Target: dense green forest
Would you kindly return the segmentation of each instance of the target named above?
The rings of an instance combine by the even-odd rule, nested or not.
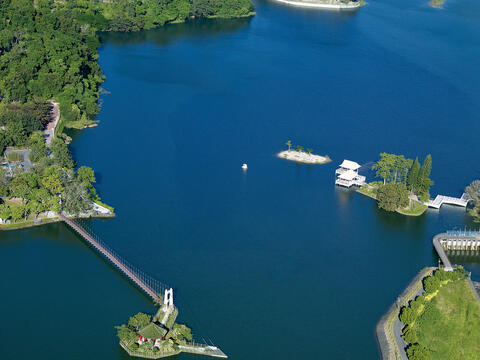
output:
[[[250,0],[112,0],[108,1],[88,0],[1,0],[0,8],[0,98],[4,104],[13,102],[24,103],[40,102],[53,98],[60,102],[62,125],[80,127],[96,117],[99,110],[98,101],[99,88],[104,78],[97,62],[99,42],[97,31],[136,31],[142,29],[148,29],[174,22],[182,22],[191,17],[221,17],[225,18],[247,16],[253,13],[253,6]]]
[[[36,0],[0,0],[0,155],[9,147],[31,149],[28,156],[34,167],[24,168],[22,156],[17,152],[10,152],[5,158],[10,164],[0,166],[0,219],[16,222],[35,219],[47,211],[59,212],[60,208],[71,214],[85,214],[92,210],[94,200],[98,204],[100,199],[93,185],[95,178],[93,170],[83,166],[77,170],[66,144],[61,138],[55,138],[49,147],[45,142],[43,130],[52,117],[52,100],[59,102],[61,117],[57,129],[57,134],[62,132],[64,126],[81,128],[94,119],[99,111],[98,101],[99,91],[104,78],[98,63],[99,31],[134,31],[149,29],[169,23],[182,22],[193,17],[216,17],[229,18],[253,15],[253,6],[250,0]]]

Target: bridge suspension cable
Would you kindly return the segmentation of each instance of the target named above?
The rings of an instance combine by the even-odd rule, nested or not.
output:
[[[58,216],[102,255],[119,269],[124,274],[151,297],[155,300],[159,299],[159,294],[163,294],[165,290],[170,288],[170,287],[147,274],[136,266],[130,263],[111,247],[102,240],[87,226],[74,219],[69,218],[62,214]]]

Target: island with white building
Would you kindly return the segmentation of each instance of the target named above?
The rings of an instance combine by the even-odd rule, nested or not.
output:
[[[335,184],[341,186],[349,188],[352,186],[362,186],[366,184],[366,177],[358,173],[358,170],[362,167],[358,163],[348,160],[344,160],[339,167],[335,172],[336,176]]]

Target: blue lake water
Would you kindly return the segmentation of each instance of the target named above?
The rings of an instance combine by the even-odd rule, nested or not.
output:
[[[296,9],[265,1],[256,2],[257,15],[251,19],[224,21],[198,21],[135,34],[104,34],[99,60],[107,79],[103,87],[111,93],[103,96],[99,127],[75,133],[71,147],[77,161],[95,168],[102,199],[116,208],[116,219],[88,221],[89,226],[120,253],[161,281],[173,286],[181,320],[191,326],[198,339],[212,340],[233,359],[374,359],[379,357],[373,330],[377,321],[420,268],[438,263],[431,241],[435,234],[451,228],[476,227],[462,208],[446,207],[413,219],[383,212],[369,198],[334,186],[334,169],[345,158],[369,165],[383,151],[423,158],[430,152],[433,158],[433,194],[460,196],[465,185],[480,176],[479,162],[480,10],[479,2],[448,0],[443,10],[431,9],[424,1],[372,1],[357,13],[350,14]],[[1,311],[4,324],[0,329],[2,359],[128,359],[117,343],[114,327],[138,311],[155,312],[150,300],[108,265],[62,223],[39,228],[0,234]],[[332,158],[331,164],[319,166],[298,165],[274,157],[288,139]],[[476,278],[480,278],[480,259],[461,259]],[[245,161],[249,168],[245,173],[240,167]]]

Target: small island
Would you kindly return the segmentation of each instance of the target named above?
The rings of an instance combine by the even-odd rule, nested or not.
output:
[[[290,139],[286,143],[288,149],[277,154],[278,157],[288,160],[306,164],[324,164],[330,162],[331,160],[328,155],[320,156],[322,155],[317,155],[313,154],[313,149],[307,148],[306,153],[303,146],[299,145],[296,146],[296,150],[292,150],[292,143]]]
[[[384,181],[378,181],[363,185],[357,192],[377,200],[379,208],[392,212],[395,211],[403,215],[412,216],[417,216],[421,215],[426,211],[428,207],[425,203],[430,197],[429,190],[433,182],[430,178],[432,163],[431,155],[427,156],[421,166],[419,162],[418,158],[414,160],[405,158],[403,155],[380,153],[380,160],[373,165],[372,169],[376,171],[376,176]]]
[[[185,325],[176,323],[178,313],[178,309],[173,303],[173,289],[165,289],[164,297],[159,294],[155,304],[161,306],[154,316],[143,313],[139,313],[129,319],[128,324],[123,324],[116,327],[118,336],[120,340],[120,346],[131,356],[152,359],[157,359],[176,355],[183,352],[220,358],[228,358],[217,346],[195,343],[190,328]]]
[[[432,0],[427,3],[431,6],[431,7],[439,9],[443,9],[443,5],[445,2],[445,0]]]
[[[365,4],[364,0],[359,1],[343,0],[275,0],[275,1],[286,4],[294,6],[309,8],[314,8],[328,10],[351,11],[355,11]]]

